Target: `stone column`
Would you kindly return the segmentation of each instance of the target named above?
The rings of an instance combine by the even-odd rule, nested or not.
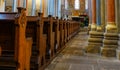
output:
[[[27,0],[27,8],[26,6],[27,10],[27,16],[31,16],[32,14],[32,10],[31,12],[32,8],[32,0]]]
[[[92,0],[92,23],[91,27],[90,36],[88,40],[89,41],[88,46],[86,49],[88,49],[85,51],[89,53],[100,54],[100,49],[101,51],[100,47],[101,48],[103,44],[103,34],[101,26],[101,12],[100,14],[101,11],[100,6],[101,8],[100,4],[100,0]]]
[[[87,31],[88,35],[90,30],[91,30],[92,18],[92,7],[91,0],[88,0],[88,4],[89,14],[89,19],[88,32]]]
[[[95,29],[99,32],[103,31],[102,30],[101,25],[101,7],[100,9],[101,4],[100,0],[96,0],[96,12],[97,24],[97,29]]]
[[[115,19],[115,0],[106,0],[106,10],[107,18],[106,16],[107,23],[105,32],[104,37],[103,44],[104,42],[103,48],[101,50],[101,55],[105,57],[116,57],[116,49],[118,46],[118,33],[116,24]]]
[[[100,0],[101,2],[101,25],[103,33],[105,30],[105,24],[106,26],[105,22],[106,24],[105,19],[105,0]]]
[[[92,23],[91,27],[92,31],[95,31],[96,29],[96,0],[91,0],[92,2]]]

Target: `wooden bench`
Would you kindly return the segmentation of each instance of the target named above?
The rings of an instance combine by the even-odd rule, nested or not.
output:
[[[43,28],[42,17],[42,13],[38,13],[38,16],[27,16],[27,21],[26,36],[28,37],[32,37],[33,39],[32,50],[31,63],[30,67],[31,65],[31,70],[39,70],[44,64],[45,66],[45,61],[46,47],[46,40],[47,38],[45,34],[43,34]]]
[[[53,18],[53,32],[55,32],[54,45],[54,53],[57,54],[55,53],[59,52],[59,43],[60,39],[59,36],[60,38],[59,32],[60,34],[59,27],[59,21],[57,16],[55,20],[55,18]]]
[[[32,39],[31,38],[27,38],[25,37],[26,21],[26,16],[25,9],[19,7],[18,10],[18,12],[16,13],[2,13],[1,11],[0,16],[0,43],[1,49],[0,64],[0,70],[29,70],[29,65],[31,54]]]
[[[64,45],[67,41],[67,20],[64,19],[63,23],[64,35]]]
[[[64,33],[63,24],[63,20],[61,19],[59,20],[59,24],[60,36],[60,49],[62,49],[64,45]]]
[[[43,17],[43,25],[44,23],[43,28],[43,34],[46,34],[47,35],[46,46],[46,58],[47,62],[53,58],[54,56],[54,42],[55,38],[54,40],[55,36],[55,31],[54,33],[52,27],[53,29],[53,21],[52,16],[48,16],[50,17]]]

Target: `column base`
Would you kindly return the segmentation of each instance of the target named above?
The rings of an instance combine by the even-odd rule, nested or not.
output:
[[[116,57],[116,49],[114,48],[101,48],[101,56],[106,57]]]
[[[119,37],[117,33],[105,33],[104,36],[103,44],[104,44],[102,48],[101,49],[101,55],[105,57],[116,57],[116,50],[118,47],[118,41]]]
[[[86,53],[97,54],[101,53],[100,52],[100,46],[92,45],[88,45],[85,49]]]
[[[86,53],[99,54],[100,54],[100,48],[102,47],[103,39],[102,40],[103,36],[103,32],[91,31],[90,32],[90,38],[88,39],[88,43],[89,42],[87,47],[86,48],[85,47]]]

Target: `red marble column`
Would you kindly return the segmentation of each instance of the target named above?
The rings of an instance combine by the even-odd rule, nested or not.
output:
[[[117,31],[117,27],[115,21],[115,0],[106,0],[107,14],[107,24],[106,28],[107,32],[116,32]]]
[[[92,30],[96,30],[96,0],[92,0],[92,27],[91,25]]]
[[[116,57],[117,56],[116,51],[116,50],[118,47],[118,42],[119,38],[118,40],[119,36],[118,38],[117,28],[115,20],[115,0],[106,0],[106,15],[107,13],[106,19],[107,21],[106,32],[104,33],[103,46],[101,49],[101,55],[105,57]]]
[[[107,2],[107,22],[115,22],[115,0],[106,0]]]
[[[92,23],[95,24],[96,24],[96,0],[92,0]]]

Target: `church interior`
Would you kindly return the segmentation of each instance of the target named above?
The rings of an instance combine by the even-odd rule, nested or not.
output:
[[[120,1],[118,0],[0,0],[0,70],[120,70],[120,33],[120,19],[119,21],[120,15]]]

